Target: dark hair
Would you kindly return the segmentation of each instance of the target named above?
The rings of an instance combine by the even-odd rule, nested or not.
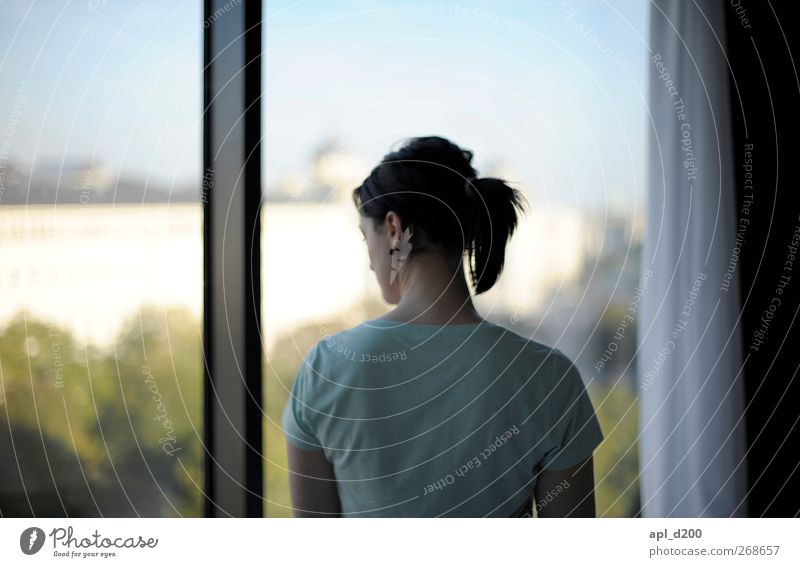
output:
[[[480,178],[471,164],[473,153],[441,137],[417,137],[409,140],[398,149],[386,155],[359,187],[353,191],[353,199],[360,213],[381,223],[389,211],[395,211],[412,234],[410,255],[434,247],[462,257],[467,254],[470,274],[476,293],[480,294],[493,286],[502,271],[506,244],[517,226],[517,211],[523,211],[525,202],[520,192],[498,178]]]

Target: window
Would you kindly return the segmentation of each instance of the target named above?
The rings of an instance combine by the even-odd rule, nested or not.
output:
[[[127,4],[99,1],[76,4],[3,4],[0,22],[0,65],[3,77],[0,104],[0,296],[0,511],[3,516],[193,516],[203,515],[202,311],[201,104],[201,13],[195,2]]]
[[[634,326],[619,330],[638,285],[638,250],[642,228],[646,117],[646,2],[539,1],[535,2],[400,3],[351,1],[321,5],[276,1],[265,3],[263,94],[264,103],[263,318],[266,331],[267,453],[267,514],[290,514],[280,412],[303,354],[321,337],[387,311],[371,274],[349,193],[392,146],[405,137],[440,134],[475,152],[479,174],[500,176],[514,182],[525,194],[531,206],[508,250],[505,272],[495,289],[479,298],[478,307],[490,320],[557,347],[576,359],[609,439],[597,453],[598,515],[624,516],[636,513],[636,407],[633,386]]]
[[[279,417],[301,357],[321,337],[386,311],[370,271],[349,193],[391,146],[408,135],[442,134],[475,151],[480,174],[503,176],[524,192],[531,206],[508,250],[506,270],[495,289],[479,298],[478,307],[489,319],[561,349],[576,360],[610,438],[597,456],[599,515],[628,516],[636,510],[636,406],[631,384],[635,328],[619,328],[641,282],[636,280],[644,179],[646,3],[622,1],[415,3],[352,1],[336,4],[271,1],[262,5],[235,0],[129,5],[95,0],[80,6],[3,5],[0,32],[0,295],[0,511],[4,515],[72,516],[259,515],[262,481],[266,516],[289,515],[284,441]]]

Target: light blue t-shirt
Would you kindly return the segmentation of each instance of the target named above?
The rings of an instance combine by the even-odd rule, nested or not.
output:
[[[360,517],[511,516],[530,497],[537,467],[559,470],[571,467],[589,457],[604,437],[578,369],[564,353],[489,322],[445,326],[402,323],[384,319],[373,319],[351,329],[323,338],[309,351],[298,372],[282,420],[288,442],[304,450],[323,450],[335,473],[343,515]]]

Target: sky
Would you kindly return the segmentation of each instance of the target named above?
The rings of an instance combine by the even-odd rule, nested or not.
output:
[[[334,140],[372,165],[402,137],[439,134],[475,151],[475,164],[481,172],[503,170],[538,200],[566,202],[580,207],[638,207],[643,194],[646,117],[647,0],[540,0],[493,2],[396,2],[355,0],[323,1],[271,0],[265,4],[263,115],[265,182],[306,168],[311,154],[326,141]],[[201,3],[187,0],[173,2],[85,0],[70,3],[5,1],[0,4],[0,145],[10,158],[37,167],[94,160],[128,174],[177,185],[201,178]]]
[[[334,139],[362,155],[372,166],[401,138],[417,135],[439,134],[475,151],[475,163],[481,171],[504,170],[540,201],[556,201],[580,207],[640,207],[643,194],[646,108],[647,2],[636,0],[617,1],[405,2],[381,2],[354,0],[327,3],[283,0],[267,2],[265,34],[265,152],[268,180],[301,168],[318,140]]]
[[[8,158],[31,166],[53,168],[91,161],[156,183],[177,185],[200,178],[201,84],[201,11],[195,0],[182,0],[168,3],[129,1],[86,0],[67,2],[6,0],[0,4],[0,143],[8,147]],[[9,135],[7,124],[14,123]]]

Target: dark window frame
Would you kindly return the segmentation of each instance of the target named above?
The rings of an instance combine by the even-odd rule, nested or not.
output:
[[[262,359],[260,308],[261,102],[261,0],[204,0],[203,41],[203,145],[204,179],[208,179],[203,216],[204,272],[204,328],[203,332],[204,378],[205,511],[207,517],[262,517],[264,501]]]

